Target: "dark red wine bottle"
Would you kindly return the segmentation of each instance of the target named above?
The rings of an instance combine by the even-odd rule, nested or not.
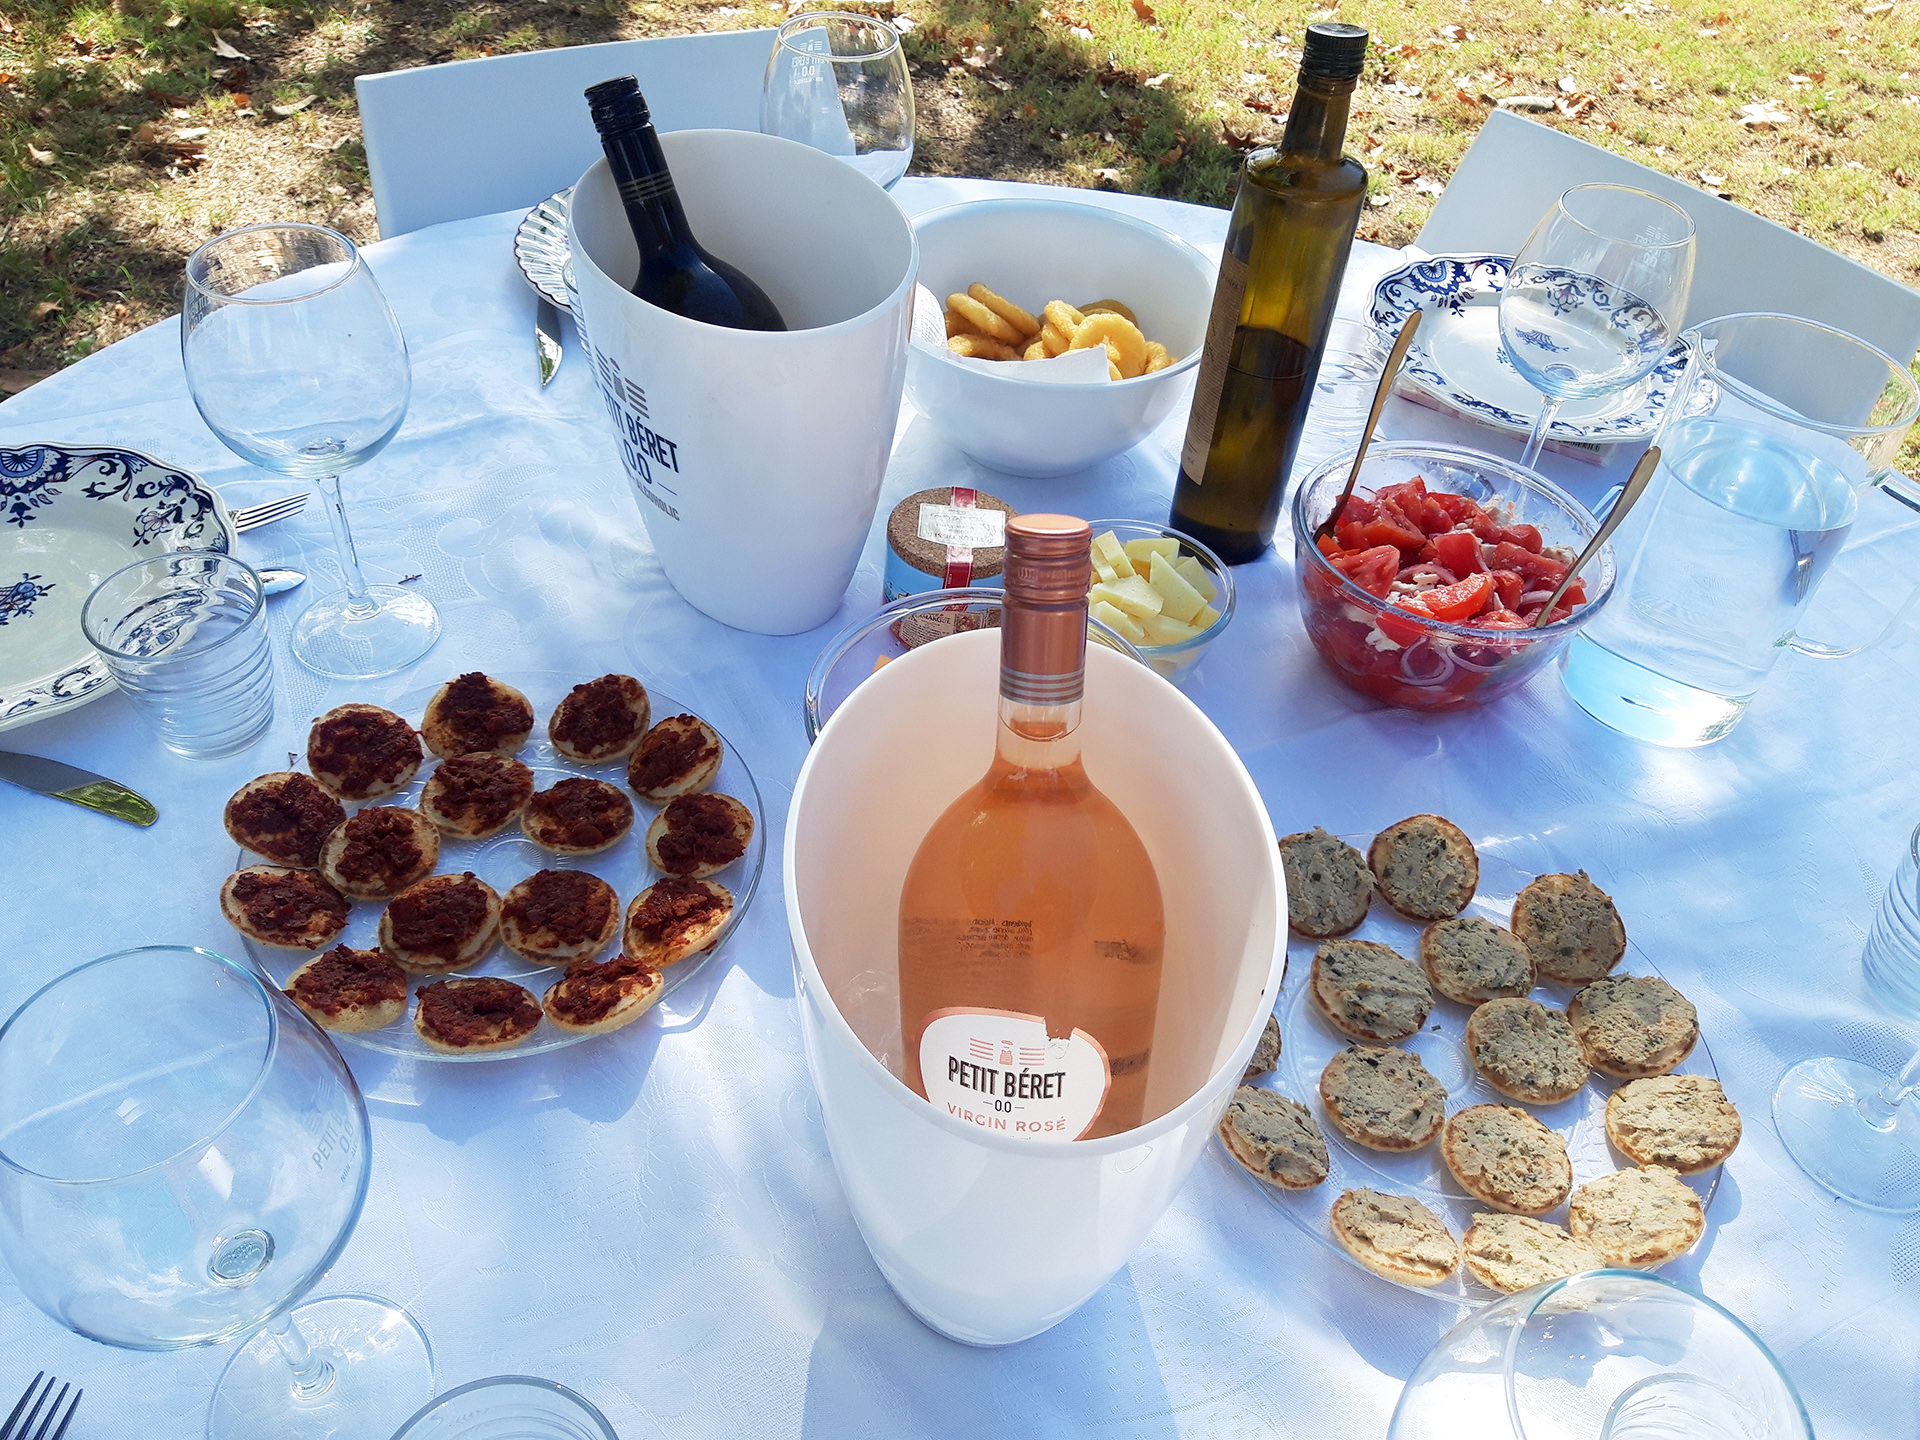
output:
[[[623,76],[594,85],[584,92],[639,249],[640,271],[630,288],[637,297],[692,320],[737,329],[781,332],[789,327],[765,292],[742,272],[703,248],[693,235],[635,76]]]

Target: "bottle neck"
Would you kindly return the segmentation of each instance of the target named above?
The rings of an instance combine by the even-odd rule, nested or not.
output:
[[[1336,163],[1341,159],[1355,81],[1301,75],[1280,146],[1281,154]]]
[[[600,134],[610,168],[643,258],[695,243],[654,126],[650,124]]]
[[[1008,596],[1003,610],[998,739],[999,758],[1019,769],[1062,769],[1078,761],[1087,632],[1086,603],[1033,604]]]

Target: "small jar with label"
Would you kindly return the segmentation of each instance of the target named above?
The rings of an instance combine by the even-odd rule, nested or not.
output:
[[[1016,512],[1007,502],[971,487],[928,488],[908,496],[893,508],[888,523],[888,553],[884,578],[885,599],[890,602],[901,597],[935,590],[976,587],[998,588],[1004,564],[1006,523]]]

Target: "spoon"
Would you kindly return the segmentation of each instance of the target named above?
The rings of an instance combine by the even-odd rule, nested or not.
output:
[[[1424,312],[1416,309],[1407,316],[1385,363],[1366,423],[1360,435],[1354,461],[1345,486],[1328,517],[1315,531],[1314,537],[1316,541],[1331,532],[1355,486],[1372,436],[1401,365],[1411,344]]]
[[[1648,486],[1661,454],[1659,446],[1651,446],[1638,461],[1618,500],[1587,545],[1576,558],[1537,615],[1532,628],[1539,628],[1546,624],[1556,605],[1584,566],[1615,531]]]
[[[263,594],[270,596],[281,594],[296,588],[304,583],[307,577],[299,570],[287,568],[269,568],[260,568],[257,572],[262,583]]]

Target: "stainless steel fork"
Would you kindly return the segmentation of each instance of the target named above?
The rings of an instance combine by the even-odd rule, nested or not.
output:
[[[67,1398],[72,1384],[62,1384],[57,1395],[53,1393],[57,1380],[42,1371],[34,1377],[0,1430],[0,1440],[61,1440],[65,1436],[84,1391],[74,1391],[70,1403]],[[36,1420],[40,1421],[38,1429],[34,1428]],[[60,1414],[63,1403],[66,1411]]]
[[[229,512],[236,532],[254,529],[289,517],[300,512],[307,503],[309,493],[304,491]],[[4,1435],[0,1435],[0,1440],[5,1440]]]

